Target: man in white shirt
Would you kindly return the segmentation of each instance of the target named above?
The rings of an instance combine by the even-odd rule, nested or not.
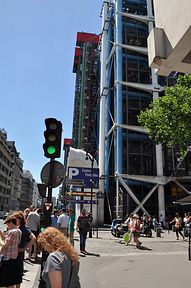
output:
[[[57,222],[59,230],[67,237],[68,236],[68,232],[67,227],[68,227],[69,217],[66,213],[66,209],[62,209],[62,214],[58,217],[58,221]]]
[[[40,216],[39,214],[40,210],[39,208],[34,211],[33,209],[28,215],[28,216],[26,220],[26,224],[30,229],[31,231],[35,236],[37,238],[39,232],[40,224]],[[32,258],[36,259],[37,255],[37,247],[36,240],[33,244],[32,250],[28,252],[30,256],[33,251],[33,253]]]

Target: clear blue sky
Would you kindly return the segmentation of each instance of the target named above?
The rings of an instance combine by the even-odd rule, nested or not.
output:
[[[75,46],[76,42],[76,33],[81,31],[100,34],[101,30],[101,20],[100,15],[103,0],[0,0],[0,104],[0,128],[4,128],[7,132],[9,141],[15,141],[17,150],[24,161],[24,169],[31,171],[35,180],[40,183],[40,173],[42,168],[49,160],[44,155],[42,146],[44,142],[44,138],[43,134],[45,129],[44,119],[51,117],[58,118],[63,124],[63,138],[71,138],[72,134],[73,107],[75,84],[75,76],[72,72]],[[63,154],[61,159],[56,159],[63,163]],[[57,195],[55,189],[53,194]]]

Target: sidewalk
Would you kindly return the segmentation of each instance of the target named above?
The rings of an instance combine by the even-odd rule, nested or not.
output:
[[[37,259],[37,262],[32,262],[28,260],[25,260],[24,263],[24,271],[23,282],[21,286],[21,288],[36,288],[38,287],[36,283],[38,283],[40,276],[40,257],[38,261]]]

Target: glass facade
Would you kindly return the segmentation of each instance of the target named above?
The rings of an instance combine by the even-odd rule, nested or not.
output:
[[[146,109],[153,100],[152,93],[149,89],[140,89],[142,84],[149,87],[152,83],[151,70],[148,65],[148,55],[144,52],[147,46],[148,26],[145,21],[141,21],[128,17],[128,13],[143,16],[147,16],[147,4],[145,0],[122,0],[122,11],[125,15],[122,13],[122,31],[118,31],[122,38],[121,52],[117,51],[122,62],[116,69],[115,54],[114,61],[111,60],[108,66],[108,85],[110,89],[107,101],[109,112],[107,123],[108,132],[111,128],[114,122],[110,119],[115,119],[117,111],[116,106],[120,105],[120,100],[117,95],[116,88],[117,90],[116,82],[118,82],[118,72],[122,77],[122,86],[121,90],[122,96],[122,124],[129,125],[132,127],[140,127],[137,117],[142,110]],[[131,130],[127,128],[122,128],[122,142],[121,147],[117,140],[117,130],[107,138],[107,142],[106,155],[108,155],[108,161],[107,174],[114,175],[118,166],[115,150],[117,146],[122,156],[122,174],[134,175],[151,176],[156,175],[156,152],[155,145],[148,135],[142,132]],[[135,180],[124,179],[126,183],[139,200],[141,202],[154,185]],[[126,216],[136,205],[122,185],[119,185],[119,190],[121,194],[119,198],[119,210],[121,218]],[[112,217],[115,217],[116,207],[116,179],[112,178],[108,178],[106,182],[106,188],[113,213]],[[153,195],[144,206],[150,213],[157,210],[157,199],[156,194],[153,202]],[[116,29],[119,29],[111,23],[108,34],[111,38],[107,41],[114,42],[117,38]],[[112,17],[115,17],[115,3],[112,8],[113,10]],[[108,56],[112,51],[112,46],[110,45]],[[134,83],[133,87],[129,83]],[[117,69],[121,69],[120,73]]]

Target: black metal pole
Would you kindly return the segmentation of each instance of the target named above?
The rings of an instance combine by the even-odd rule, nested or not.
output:
[[[48,192],[47,201],[48,203],[52,203],[52,189],[54,177],[54,159],[50,159],[50,166],[49,175],[48,188]],[[44,250],[42,251],[41,264],[41,270],[39,284],[38,288],[45,288],[46,286],[44,281],[42,278],[42,272],[44,268],[44,265],[48,256],[48,253]],[[47,227],[51,225],[51,216],[52,206],[50,209],[46,210],[46,207],[44,207],[45,217],[46,226],[45,224],[46,228]]]
[[[98,196],[97,198],[97,202],[96,206],[97,204],[96,209],[97,214],[96,212],[97,215],[96,216],[97,220],[96,218],[97,223],[96,236],[97,239],[98,237]]]
[[[92,238],[92,219],[93,221],[92,212],[92,207],[93,193],[93,169],[94,159],[92,158],[90,158],[91,162],[91,192],[90,205],[90,209],[91,223],[91,228],[89,234],[89,238]]]
[[[191,233],[190,229],[191,229],[189,226],[189,238],[188,245],[189,243],[188,248],[188,256],[190,262],[191,260]]]

